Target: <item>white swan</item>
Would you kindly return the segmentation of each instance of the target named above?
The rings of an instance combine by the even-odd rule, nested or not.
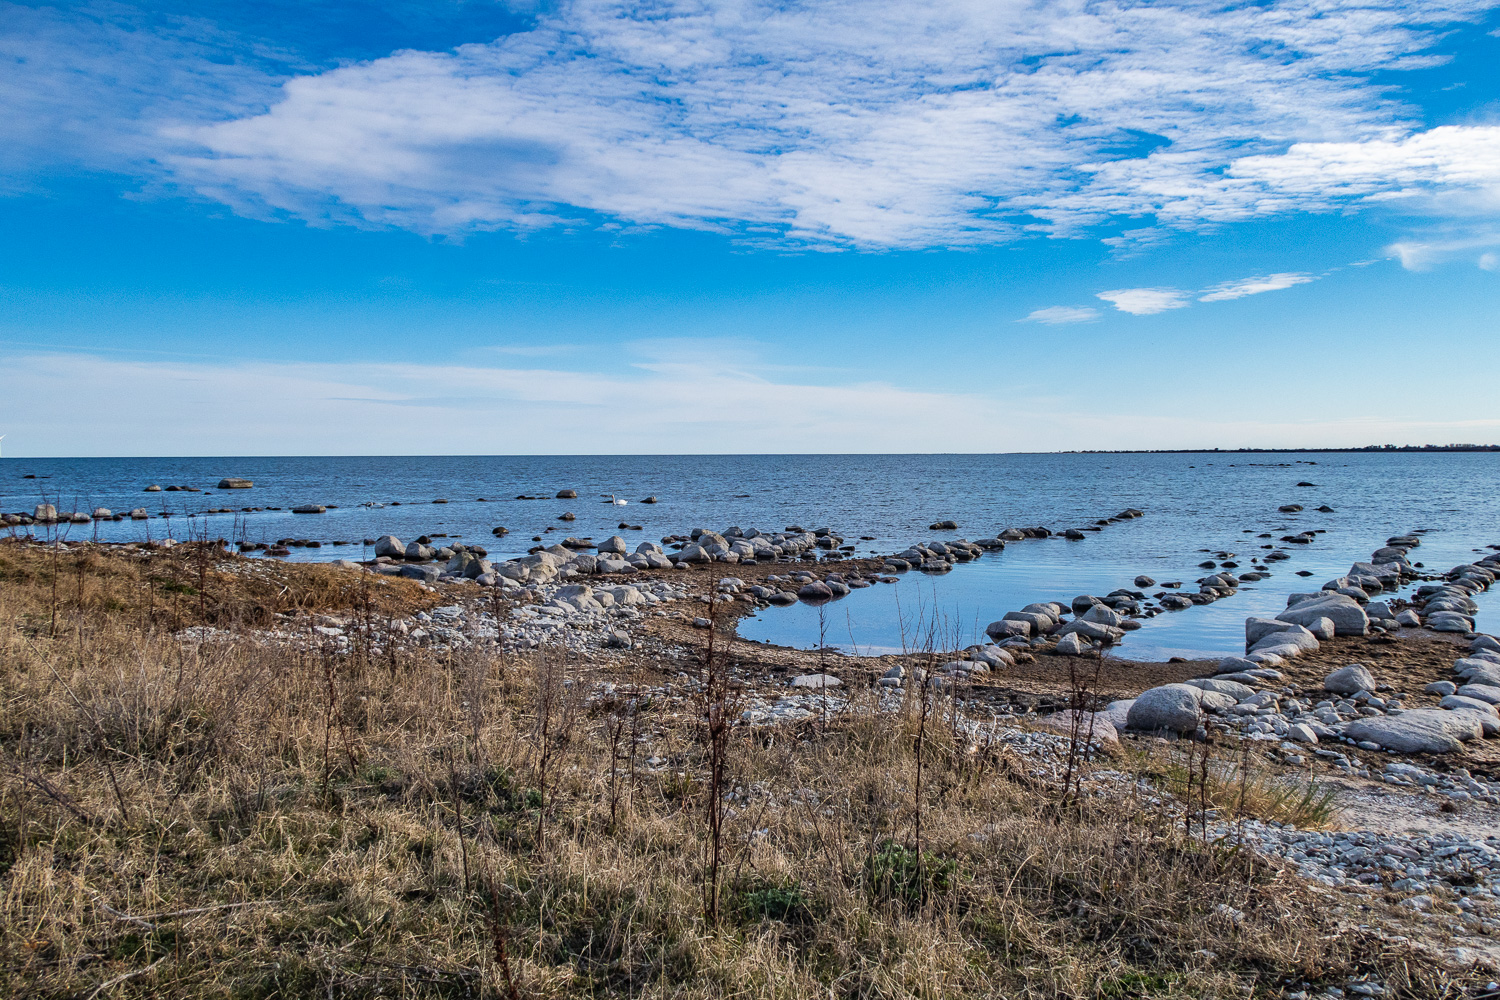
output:
[[[628,500],[618,499],[615,494],[610,494],[611,504],[618,506],[623,506],[628,504]]]

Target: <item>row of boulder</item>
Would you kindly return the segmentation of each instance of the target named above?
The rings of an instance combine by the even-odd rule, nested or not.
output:
[[[1426,693],[1441,697],[1437,708],[1405,708],[1400,695],[1377,693],[1387,690],[1363,664],[1354,663],[1330,672],[1323,682],[1324,700],[1313,702],[1317,696],[1299,698],[1270,686],[1283,680],[1277,671],[1264,669],[1226,674],[1151,688],[1137,698],[1113,703],[1102,713],[1108,721],[1123,729],[1203,735],[1209,716],[1216,716],[1221,725],[1242,730],[1249,738],[1280,740],[1315,745],[1321,741],[1342,740],[1368,751],[1386,750],[1401,753],[1449,753],[1472,739],[1500,737],[1500,640],[1480,635],[1454,667],[1464,684],[1442,681],[1427,686]]]
[[[1473,633],[1478,606],[1473,599],[1475,595],[1488,589],[1500,575],[1500,551],[1471,563],[1456,566],[1444,575],[1444,583],[1421,586],[1414,594],[1413,600],[1416,610],[1407,612],[1429,628],[1440,632]]]
[[[72,523],[83,524],[99,521],[145,520],[152,516],[142,507],[121,514],[104,507],[98,507],[89,512],[75,511],[61,513],[53,503],[36,504],[32,512],[19,512],[0,514],[0,522],[7,526],[27,526],[35,524],[47,525]]]
[[[986,634],[997,643],[1013,646],[1030,645],[1046,637],[1058,639],[1054,652],[1063,655],[1083,655],[1120,642],[1125,633],[1142,627],[1140,618],[1153,616],[1158,611],[1179,610],[1220,600],[1237,592],[1242,579],[1226,571],[1198,579],[1198,592],[1181,593],[1161,591],[1154,595],[1157,607],[1147,606],[1148,597],[1143,591],[1120,588],[1102,596],[1080,595],[1067,605],[1054,601],[1037,602],[1007,613],[987,626]],[[1149,576],[1136,577],[1137,586],[1151,587],[1158,585]],[[1174,590],[1181,586],[1180,581],[1160,585]]]
[[[621,535],[596,544],[587,539],[570,538],[550,546],[533,548],[527,555],[493,563],[483,548],[458,543],[439,547],[425,537],[406,544],[391,534],[375,539],[376,571],[404,575],[431,583],[449,579],[471,579],[483,585],[510,589],[527,584],[603,574],[630,574],[646,570],[714,562],[749,563],[813,557],[817,551],[836,551],[844,539],[829,529],[808,530],[797,527],[773,534],[733,526],[720,532],[697,528],[688,536],[668,536],[662,544],[645,540],[633,548]]]
[[[1003,549],[1005,542],[1022,541],[1028,539],[1041,539],[1056,536],[1074,540],[1083,540],[1088,532],[1099,532],[1109,525],[1142,517],[1144,512],[1135,508],[1128,508],[1111,517],[1099,519],[1081,528],[1068,528],[1057,531],[1041,526],[1021,528],[1006,528],[993,537],[979,540],[976,544],[984,548]],[[958,524],[952,520],[941,520],[929,525],[931,530],[958,530]]]

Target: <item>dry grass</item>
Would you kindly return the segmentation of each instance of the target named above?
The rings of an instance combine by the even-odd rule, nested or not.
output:
[[[720,918],[705,919],[704,880],[710,861],[703,734],[694,714],[640,699],[622,728],[630,696],[573,708],[545,700],[590,683],[585,664],[404,649],[380,658],[238,640],[182,643],[136,600],[105,604],[155,571],[101,564],[50,629],[50,582],[8,556],[0,575],[0,993],[41,997],[481,997],[1150,997],[1275,995],[1290,980],[1332,981],[1373,969],[1409,997],[1444,995],[1434,969],[1334,920],[1327,905],[1245,853],[1221,851],[1184,837],[1171,819],[1100,799],[1064,808],[1006,751],[954,740],[949,726],[926,728],[920,802],[914,797],[916,717],[860,704],[830,723],[735,738],[729,743]],[[218,622],[251,622],[267,597],[224,585]]]
[[[436,597],[411,580],[353,574],[327,565],[248,560],[210,544],[182,543],[170,549],[81,545],[53,548],[0,537],[0,592],[4,593],[8,611],[22,627],[52,629],[56,620],[84,615],[95,624],[106,621],[175,630],[192,625],[265,627],[279,615],[327,612],[365,612],[380,619],[436,605]]]

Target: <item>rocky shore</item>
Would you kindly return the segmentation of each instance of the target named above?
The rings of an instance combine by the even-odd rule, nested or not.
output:
[[[1325,892],[1391,908],[1383,926],[1444,938],[1447,960],[1479,969],[1500,964],[1500,751],[1500,640],[1474,632],[1475,599],[1500,577],[1500,551],[1436,574],[1411,561],[1421,537],[1396,536],[1316,591],[1294,592],[1276,617],[1247,619],[1243,654],[1208,663],[1137,664],[1103,655],[1152,614],[1224,599],[1249,575],[1222,553],[1192,593],[1139,576],[1130,589],[1028,605],[991,623],[988,642],[957,649],[919,648],[901,655],[864,657],[736,643],[737,726],[773,732],[828,724],[871,700],[883,710],[931,698],[948,726],[967,732],[975,748],[1012,755],[1023,771],[1056,780],[1078,732],[1092,746],[1091,795],[1150,795],[1165,808],[1186,808],[1156,785],[1139,790],[1137,777],[1110,769],[1121,745],[1159,753],[1205,745],[1263,768],[1278,781],[1301,782],[1356,803],[1331,829],[1303,829],[1290,822],[1224,822],[1215,808],[1195,814],[1214,840],[1244,845]],[[588,698],[600,705],[626,695],[691,713],[703,693],[697,665],[710,630],[732,641],[734,623],[746,613],[784,603],[825,603],[911,572],[943,572],[1013,545],[1045,541],[1044,529],[1008,529],[976,541],[917,542],[888,556],[854,559],[838,531],[796,527],[770,532],[732,527],[667,536],[661,543],[568,538],[513,559],[492,560],[482,547],[435,537],[375,539],[373,561],[335,563],[319,570],[429,594],[425,608],[373,627],[357,614],[281,615],[256,640],[348,656],[356,648],[377,659],[393,647],[417,647],[452,657],[525,650],[564,652],[587,666]],[[295,568],[209,546],[216,572],[274,580]],[[243,634],[210,624],[183,629],[180,642],[208,645],[244,641]],[[172,554],[172,548],[158,544],[115,547],[144,561]],[[1349,995],[1381,995],[1381,982],[1364,977],[1336,987]]]

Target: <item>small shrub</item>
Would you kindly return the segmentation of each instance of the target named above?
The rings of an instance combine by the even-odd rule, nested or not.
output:
[[[792,924],[808,923],[813,919],[813,908],[811,900],[799,885],[790,882],[779,884],[758,881],[736,891],[734,895],[734,911],[742,922],[753,923],[763,920],[769,920]]]
[[[957,860],[943,858],[929,851],[919,852],[893,842],[887,842],[875,853],[866,866],[872,890],[876,897],[902,902],[909,907],[919,907],[931,894],[946,892],[953,884],[957,870]]]

